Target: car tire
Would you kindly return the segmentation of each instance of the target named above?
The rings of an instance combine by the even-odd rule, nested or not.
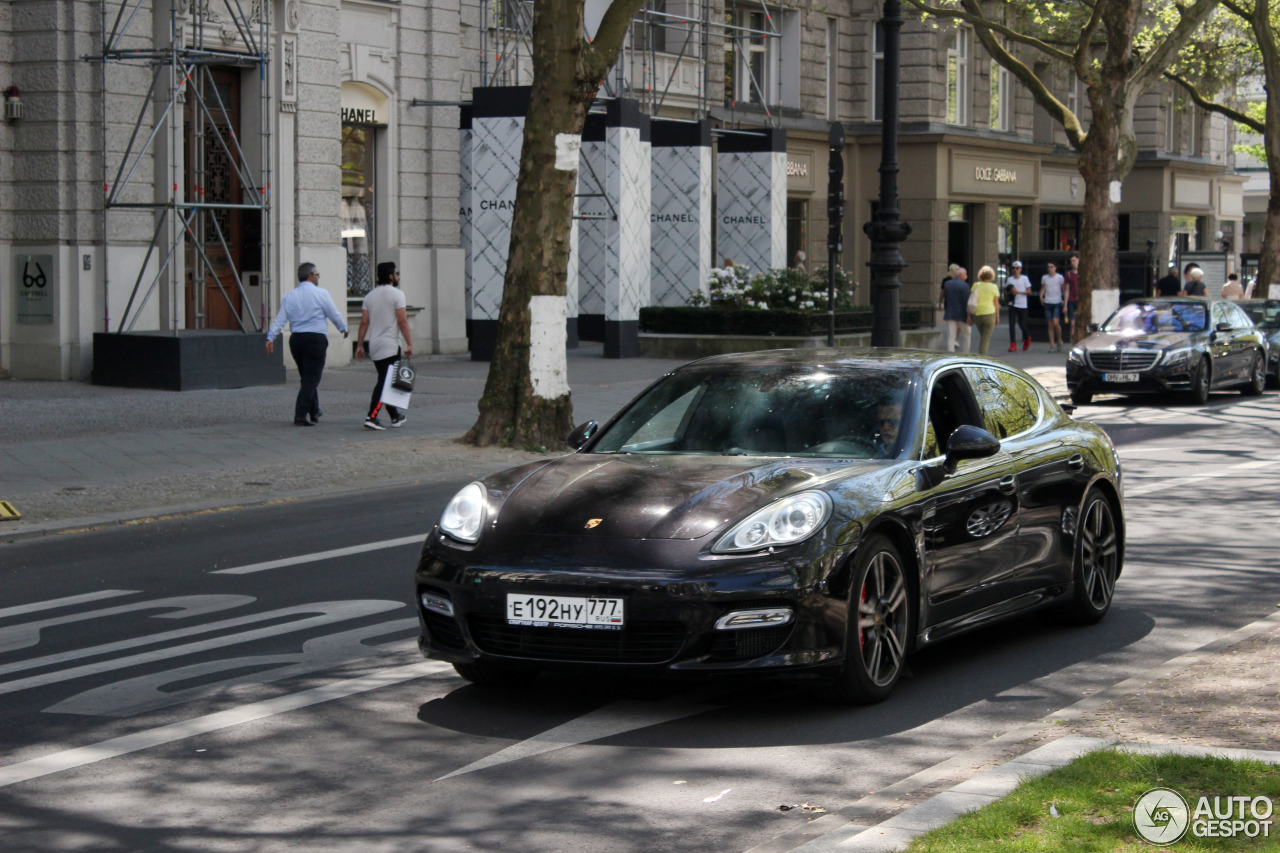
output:
[[[474,661],[466,663],[454,663],[453,666],[458,675],[471,683],[483,686],[504,688],[531,684],[538,679],[537,671],[505,666],[485,661]]]
[[[866,542],[855,559],[846,630],[847,634],[845,662],[838,676],[827,688],[827,697],[837,703],[862,705],[880,702],[889,696],[905,670],[906,655],[912,635],[912,602],[904,563],[896,547],[885,537],[873,534]]]
[[[1209,358],[1202,358],[1193,372],[1192,379],[1191,401],[1197,405],[1204,405],[1208,402],[1211,385],[1212,370]]]
[[[1071,403],[1077,406],[1083,406],[1088,405],[1092,402],[1093,396],[1092,392],[1080,391],[1073,391],[1070,395]]]
[[[1109,498],[1097,488],[1087,492],[1075,537],[1073,565],[1073,586],[1072,601],[1062,613],[1064,622],[1075,625],[1089,625],[1101,621],[1109,610],[1113,599],[1116,580],[1121,570],[1121,551],[1115,510]]]
[[[1248,382],[1241,389],[1243,396],[1258,396],[1264,392],[1267,380],[1266,369],[1266,363],[1264,355],[1260,352],[1255,351],[1248,375]]]

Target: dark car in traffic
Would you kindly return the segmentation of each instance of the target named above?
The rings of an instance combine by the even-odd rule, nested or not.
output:
[[[1280,300],[1268,299],[1251,299],[1240,301],[1236,303],[1246,312],[1266,337],[1268,348],[1268,359],[1267,378],[1268,384],[1280,386]]]
[[[569,436],[576,453],[488,475],[457,492],[424,543],[414,580],[424,656],[450,662],[467,680],[510,686],[546,670],[674,676],[792,675],[816,682],[837,702],[881,701],[894,688],[912,650],[1032,610],[1051,610],[1072,623],[1094,623],[1107,614],[1122,565],[1124,542],[1121,473],[1114,447],[1101,428],[1074,420],[1027,374],[992,359],[912,350],[772,350],[708,358],[683,366],[657,381],[602,427],[588,421]]]
[[[1197,404],[1206,404],[1211,391],[1236,387],[1247,395],[1261,394],[1266,384],[1267,341],[1246,312],[1231,300],[1188,297],[1138,299],[1121,306],[1100,326],[1089,326],[1091,334],[1069,351],[1066,368],[1068,389],[1074,405],[1088,405],[1095,394],[1184,393]]]

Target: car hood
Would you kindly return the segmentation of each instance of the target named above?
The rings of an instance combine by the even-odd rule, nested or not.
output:
[[[535,535],[578,536],[614,539],[698,539],[785,494],[822,485],[838,472],[841,480],[861,469],[876,470],[892,463],[884,460],[812,459],[767,459],[739,456],[574,454],[538,468],[511,489],[495,519],[495,531],[506,536]]]
[[[1099,350],[1115,347],[1141,349],[1156,349],[1161,350],[1190,344],[1198,333],[1184,332],[1162,332],[1137,335],[1116,334],[1104,332],[1099,332],[1091,335],[1078,345],[1086,350]]]

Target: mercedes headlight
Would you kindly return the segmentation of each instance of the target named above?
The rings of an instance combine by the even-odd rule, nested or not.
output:
[[[754,513],[728,531],[717,543],[712,550],[717,553],[745,552],[769,547],[795,544],[811,536],[822,527],[831,515],[832,503],[826,492],[806,491],[780,500]]]
[[[1085,364],[1085,352],[1083,348],[1079,347],[1073,347],[1068,354],[1068,361],[1077,364]]]
[[[474,543],[478,541],[485,514],[486,501],[485,490],[479,482],[473,482],[462,488],[450,501],[444,510],[439,522],[440,530],[452,538],[467,543]]]
[[[1163,364],[1168,365],[1174,365],[1190,361],[1196,353],[1196,349],[1192,346],[1179,349],[1165,351],[1163,358]]]

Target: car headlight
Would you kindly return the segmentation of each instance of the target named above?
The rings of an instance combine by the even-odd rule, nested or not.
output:
[[[1175,350],[1169,350],[1164,353],[1163,362],[1166,365],[1174,365],[1191,360],[1196,351],[1194,347],[1188,347]]]
[[[1068,361],[1077,364],[1085,364],[1085,352],[1083,348],[1079,347],[1073,347],[1068,354]]]
[[[717,553],[752,551],[772,546],[791,545],[806,539],[820,529],[831,515],[832,503],[826,492],[806,491],[780,500],[754,513],[728,531],[717,543],[712,550]]]
[[[453,538],[466,543],[474,543],[478,541],[485,514],[486,501],[484,488],[479,482],[473,482],[462,488],[449,502],[443,512],[439,522],[441,531]]]

